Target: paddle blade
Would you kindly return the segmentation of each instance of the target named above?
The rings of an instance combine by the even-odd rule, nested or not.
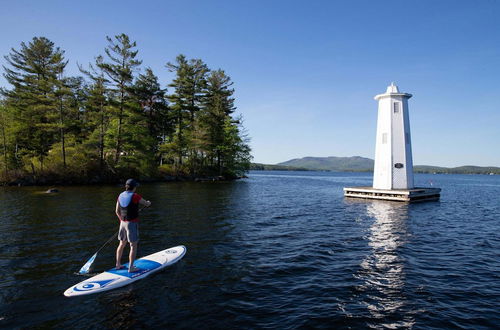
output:
[[[80,270],[79,273],[82,274],[87,274],[89,271],[91,266],[95,259],[97,255],[97,253],[95,253],[87,262]]]

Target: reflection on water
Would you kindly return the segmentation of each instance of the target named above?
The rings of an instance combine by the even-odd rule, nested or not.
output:
[[[404,309],[407,299],[404,292],[405,284],[405,276],[404,261],[399,250],[406,242],[407,234],[408,204],[378,201],[367,202],[367,214],[375,220],[369,229],[367,240],[372,252],[362,261],[358,278],[363,281],[360,291],[366,294],[364,301],[368,310],[372,317],[382,321],[382,325],[389,328],[402,327],[411,327],[415,322],[410,316],[404,317]]]

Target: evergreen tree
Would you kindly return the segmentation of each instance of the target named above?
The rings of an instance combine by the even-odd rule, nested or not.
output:
[[[192,144],[193,133],[195,122],[195,116],[201,108],[206,86],[206,76],[209,71],[208,67],[199,59],[192,59],[188,61],[183,54],[177,56],[176,63],[167,63],[167,68],[172,72],[176,72],[176,77],[169,86],[174,88],[174,93],[168,97],[172,103],[171,107],[175,117],[176,126],[176,130],[173,141],[171,143],[171,148],[177,156],[178,163],[182,165],[183,161],[183,157],[189,154],[194,158],[194,152]]]
[[[242,126],[242,118],[240,117],[233,121],[230,117],[226,117],[224,128],[224,139],[223,143],[220,147],[221,151],[222,165],[222,173],[229,177],[236,177],[240,176],[249,170],[252,157],[250,153],[251,150],[248,144],[249,140]]]
[[[85,105],[88,97],[87,93],[88,89],[87,84],[83,77],[78,76],[76,77],[66,77],[63,81],[67,90],[66,101],[68,110],[67,127],[68,132],[74,136],[76,142],[80,144],[84,142],[86,135],[87,114],[85,110]]]
[[[97,150],[98,155],[99,171],[103,173],[105,161],[105,142],[106,132],[109,126],[110,115],[108,109],[107,85],[109,82],[105,77],[103,68],[103,56],[98,56],[95,61],[95,65],[89,64],[89,70],[85,70],[82,66],[79,67],[81,72],[91,79],[91,83],[88,87],[86,92],[87,96],[84,106],[86,115],[86,123],[85,128],[87,132],[87,136],[85,144],[93,150]]]
[[[153,138],[154,142],[151,147],[152,148],[151,152],[155,155],[157,161],[159,161],[161,166],[162,157],[158,153],[160,145],[166,141],[168,136],[171,136],[172,132],[172,119],[170,115],[166,94],[166,89],[162,89],[157,77],[150,68],[147,68],[145,74],[140,74],[135,82],[133,90],[136,101],[140,104],[140,106],[146,117],[148,131],[149,135]]]
[[[150,134],[148,128],[149,126],[147,112],[134,95],[131,95],[128,106],[127,115],[124,119],[123,141],[121,162],[118,164],[117,168],[123,175],[132,176],[151,176],[156,172],[155,153],[155,137]]]
[[[72,91],[70,88],[68,79],[63,79],[61,76],[60,79],[56,81],[54,95],[57,101],[58,119],[58,124],[60,136],[61,152],[63,163],[63,167],[65,170],[67,166],[66,159],[66,133],[68,116],[71,116],[67,113],[70,111],[70,107],[68,99],[72,98]]]
[[[15,144],[16,138],[14,129],[16,123],[14,114],[12,108],[8,107],[5,99],[0,98],[0,132],[2,143],[1,147],[2,149],[2,154],[3,174],[7,180],[10,170],[17,169],[22,167],[22,163],[20,161],[20,157],[16,157],[19,152],[18,146]]]
[[[176,128],[175,129],[175,133],[173,137],[169,142],[164,144],[163,149],[168,152],[171,151],[175,156],[176,154],[178,164],[182,165],[183,158],[186,147],[186,143],[184,135],[184,131],[186,124],[186,113],[188,110],[188,103],[185,90],[186,90],[186,77],[188,70],[188,63],[184,55],[178,55],[175,64],[168,62],[166,67],[172,72],[176,72],[176,77],[169,86],[174,88],[174,93],[169,96],[170,101]]]
[[[227,119],[231,120],[231,116],[235,110],[233,94],[235,90],[230,87],[233,85],[230,78],[226,75],[224,71],[219,69],[211,72],[207,79],[207,91],[200,117],[201,127],[206,133],[205,145],[207,150],[210,163],[213,167],[215,160],[216,164],[217,173],[222,174],[222,170],[223,156],[222,151],[225,139],[225,127]]]
[[[136,46],[136,42],[131,42],[129,38],[126,34],[120,34],[112,38],[108,36],[107,38],[109,45],[105,48],[105,52],[108,57],[109,62],[104,62],[96,63],[103,71],[109,79],[111,84],[111,91],[113,95],[110,103],[116,108],[117,116],[115,124],[116,128],[115,139],[115,153],[114,162],[118,165],[122,150],[123,138],[123,125],[130,109],[130,92],[133,79],[133,71],[143,62],[135,59],[139,51],[133,50]]]
[[[7,112],[3,100],[0,100],[0,133],[2,140],[3,167],[5,179],[7,180],[9,167],[8,168],[7,143]]]
[[[221,175],[227,177],[239,176],[249,168],[251,157],[247,138],[239,118],[233,118],[235,109],[232,82],[223,70],[211,71],[201,59],[188,59],[183,55],[177,56],[175,63],[167,63],[167,68],[176,74],[170,86],[174,88],[172,94],[168,96],[149,67],[134,80],[134,72],[141,63],[137,58],[136,42],[131,42],[127,35],[121,34],[113,38],[107,37],[109,44],[105,49],[106,58],[99,55],[87,71],[80,66],[88,81],[81,77],[64,77],[64,71],[67,64],[63,51],[46,38],[36,36],[29,44],[22,43],[19,50],[13,49],[6,58],[7,64],[4,68],[4,75],[11,89],[0,89],[0,171],[4,183],[11,176],[46,178],[86,181],[91,177],[114,180],[123,176],[156,177],[159,165],[164,173],[183,175]]]
[[[16,140],[16,149],[21,151],[17,156],[37,157],[43,171],[44,159],[56,139],[60,122],[57,121],[59,117],[56,92],[60,83],[60,78],[67,63],[64,58],[64,52],[58,47],[54,47],[54,43],[43,37],[35,37],[27,46],[23,41],[20,50],[12,49],[10,54],[4,58],[11,67],[4,67],[6,80],[14,87],[10,90],[3,90],[6,100],[6,104],[14,113],[13,133]],[[29,160],[33,175],[35,173],[35,165]]]

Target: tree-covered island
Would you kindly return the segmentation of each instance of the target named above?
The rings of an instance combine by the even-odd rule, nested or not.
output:
[[[67,61],[64,51],[45,37],[36,37],[5,55],[4,77],[10,86],[1,89],[0,110],[1,171],[0,180],[1,184],[43,184],[115,182],[128,177],[147,179],[216,177],[229,179],[239,177],[249,169],[251,159],[250,150],[240,115],[236,117],[231,78],[222,70],[212,70],[200,59],[188,59],[183,55],[178,55],[175,61],[166,63],[166,68],[176,76],[165,89],[150,68],[143,68],[136,45],[126,34],[107,38],[108,44],[102,55],[96,56],[93,62],[87,65],[79,65],[81,76],[66,76]]]

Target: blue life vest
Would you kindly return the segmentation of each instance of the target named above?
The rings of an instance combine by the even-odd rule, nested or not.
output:
[[[133,203],[132,200],[135,193],[130,191],[125,191],[120,194],[118,199],[119,205],[120,216],[123,221],[127,221],[136,220],[139,214],[139,203]]]

